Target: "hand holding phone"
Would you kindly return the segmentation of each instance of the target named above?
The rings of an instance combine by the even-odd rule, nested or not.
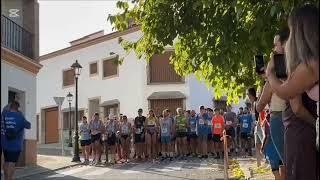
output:
[[[273,57],[275,71],[276,77],[280,79],[283,78],[287,78],[286,67],[285,57],[284,54],[275,54]]]
[[[255,55],[255,57],[254,57],[256,68],[255,66],[256,72],[259,76],[260,75],[265,73],[265,67],[264,62],[263,55]]]

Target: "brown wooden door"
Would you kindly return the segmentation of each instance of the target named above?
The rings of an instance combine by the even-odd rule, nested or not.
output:
[[[153,109],[157,117],[161,115],[163,110],[165,109],[169,109],[172,113],[174,116],[176,113],[176,109],[179,107],[184,108],[183,105],[183,99],[161,99],[157,100],[150,100],[151,109]]]
[[[58,108],[52,108],[45,110],[45,143],[48,144],[53,143],[57,143],[59,142],[59,138],[58,121]]]

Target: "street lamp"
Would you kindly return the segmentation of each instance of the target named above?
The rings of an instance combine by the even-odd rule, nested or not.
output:
[[[74,149],[74,153],[73,157],[72,162],[80,162],[79,149],[79,143],[78,126],[78,92],[78,78],[80,75],[80,74],[82,67],[78,62],[76,59],[76,62],[72,64],[71,68],[74,70],[75,83],[76,87],[75,96],[75,112],[76,116],[75,123],[75,132]]]
[[[66,97],[68,102],[69,102],[69,142],[68,147],[72,147],[72,139],[71,135],[72,137],[71,122],[71,104],[73,97],[73,95],[69,92]]]

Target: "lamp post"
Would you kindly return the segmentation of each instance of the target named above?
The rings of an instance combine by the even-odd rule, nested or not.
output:
[[[76,116],[75,123],[75,131],[74,148],[74,153],[73,157],[72,162],[80,162],[79,149],[79,143],[78,126],[78,92],[78,78],[80,74],[82,67],[78,62],[76,59],[76,62],[72,64],[71,68],[74,70],[75,84],[76,88],[75,95],[75,112]]]
[[[69,102],[69,142],[68,147],[72,147],[72,139],[71,135],[72,137],[71,122],[71,104],[73,97],[73,95],[69,92],[66,97],[68,102]]]

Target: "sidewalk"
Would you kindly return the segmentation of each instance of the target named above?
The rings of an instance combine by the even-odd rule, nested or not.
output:
[[[267,164],[262,163],[262,166],[258,168],[257,165],[256,159],[251,157],[247,158],[236,158],[235,161],[236,159],[239,163],[240,167],[243,172],[245,176],[245,179],[256,180],[273,180],[274,178],[274,177],[270,169],[270,167],[267,167]]]
[[[37,158],[37,165],[35,166],[30,166],[21,168],[17,168],[15,174],[15,178],[17,179],[21,179],[24,177],[25,177],[37,174],[44,173],[49,171],[53,171],[62,169],[78,165],[80,163],[77,163],[71,162],[72,158],[71,156],[57,156],[39,155],[38,153]]]

